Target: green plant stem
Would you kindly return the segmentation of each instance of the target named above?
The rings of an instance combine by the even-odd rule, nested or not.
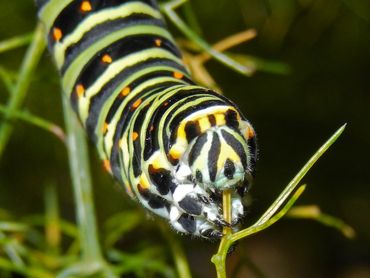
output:
[[[173,232],[169,230],[167,223],[159,222],[159,226],[163,235],[166,239],[168,242],[172,252],[174,258],[174,262],[176,267],[177,273],[179,278],[190,278],[192,277],[187,258],[181,245],[173,236]]]
[[[187,23],[190,28],[197,34],[201,36],[203,36],[203,33],[202,28],[198,21],[196,16],[194,13],[191,2],[187,2],[184,6],[184,16]]]
[[[5,253],[16,267],[24,267],[25,265],[20,255],[17,250],[17,249],[14,245],[14,240],[9,236],[0,231],[0,241],[5,240],[4,245],[2,249],[4,249],[4,253]]]
[[[260,218],[253,225],[234,234],[226,233],[221,240],[218,251],[215,255],[213,255],[211,260],[215,265],[217,273],[217,277],[222,278],[226,278],[226,258],[228,250],[233,243],[245,237],[249,236],[267,228],[283,217],[293,205],[305,189],[305,185],[297,188],[298,184],[310,169],[325,152],[338,138],[344,130],[346,125],[343,125],[324,143],[308,161],[286,187],[280,195]]]
[[[3,82],[7,91],[10,93],[8,94],[12,94],[13,90],[14,90],[14,86],[12,78],[6,69],[0,66],[0,78]]]
[[[14,37],[0,42],[0,53],[2,53],[16,48],[21,47],[28,44],[32,41],[33,36],[32,32],[31,34],[27,34]]]
[[[302,185],[295,191],[293,195],[279,212],[275,215],[265,222],[258,222],[253,225],[249,228],[240,231],[236,233],[231,235],[231,241],[234,242],[241,239],[245,237],[256,233],[267,228],[278,221],[280,219],[285,215],[294,204],[304,191],[306,187],[306,185]]]
[[[244,75],[249,76],[253,74],[254,70],[247,66],[243,65],[232,59],[226,55],[215,50],[206,42],[202,39],[188,27],[180,17],[176,14],[175,9],[187,2],[187,0],[174,0],[170,2],[163,5],[163,10],[166,15],[181,32],[189,39],[198,45],[202,50],[206,52],[218,61],[232,69]]]
[[[32,114],[26,111],[21,111],[17,110],[12,112],[8,112],[8,108],[0,104],[0,113],[7,115],[8,119],[8,120],[15,119],[13,118],[18,119],[38,127],[52,133],[54,135],[64,143],[65,143],[65,136],[64,132],[61,127],[51,122],[39,117]]]
[[[73,112],[66,96],[62,95],[63,110],[67,134],[67,142],[69,162],[73,188],[75,197],[77,218],[81,248],[81,263],[72,266],[62,271],[57,277],[85,276],[94,275],[98,277],[118,277],[114,274],[112,269],[104,259],[100,247],[96,222],[89,162],[87,146],[85,134],[78,121],[76,116]]]
[[[45,189],[45,221],[45,236],[48,250],[52,255],[56,255],[60,254],[60,247],[62,235],[61,233],[60,220],[59,206],[57,194],[55,185],[48,184]]]
[[[192,278],[186,255],[185,254],[180,244],[177,240],[173,238],[172,232],[170,231],[167,235],[167,239],[169,240],[171,249],[173,254],[177,272],[179,278]]]
[[[316,205],[307,205],[305,206],[297,206],[291,209],[287,215],[287,217],[298,219],[311,219],[320,223],[327,226],[332,227],[340,231],[346,238],[352,239],[357,235],[354,229],[342,220],[338,218],[328,214],[322,212],[320,208]]]
[[[322,145],[294,177],[275,201],[273,205],[269,208],[259,220],[256,224],[259,224],[266,221],[268,219],[274,214],[275,214],[279,207],[286,199],[295,189],[298,185],[298,184],[307,173],[310,169],[317,161],[328,149],[338,138],[344,130],[347,124],[344,124]]]
[[[43,29],[40,23],[36,28],[34,35],[33,40],[27,51],[22,63],[18,79],[15,86],[13,91],[7,104],[8,110],[6,114],[6,118],[3,122],[0,128],[0,158],[2,155],[9,138],[12,131],[12,125],[7,120],[8,116],[19,108],[22,104],[26,95],[33,73],[41,57],[45,47],[45,42]]]
[[[67,134],[67,141],[69,161],[71,175],[76,204],[77,220],[79,228],[82,253],[82,261],[103,261],[98,238],[97,228],[95,218],[95,214],[91,181],[86,139],[82,129],[73,113],[66,97],[63,95],[62,97],[64,116]]]
[[[22,275],[25,277],[45,278],[53,278],[54,276],[50,273],[38,268],[28,267],[19,267],[14,264],[10,261],[0,257],[0,268],[9,271],[17,273]]]
[[[285,215],[294,204],[300,196],[304,191],[306,186],[302,184],[280,211],[269,220],[259,225],[255,224],[249,227],[234,234],[229,233],[224,236],[221,240],[219,248],[217,254],[212,257],[211,261],[215,264],[216,268],[217,276],[219,278],[226,278],[226,259],[227,253],[231,245],[235,242],[245,237],[249,236],[267,228],[275,223]]]

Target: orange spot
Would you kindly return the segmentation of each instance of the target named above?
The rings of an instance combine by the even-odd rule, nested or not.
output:
[[[155,45],[158,47],[160,47],[162,44],[162,40],[160,39],[156,39],[155,41]]]
[[[112,63],[112,59],[110,55],[106,54],[102,57],[101,61],[104,63],[105,63],[109,64]]]
[[[106,171],[111,172],[111,167],[110,162],[107,158],[106,160],[103,160],[103,166]]]
[[[182,79],[184,75],[180,72],[175,71],[173,74],[173,76],[177,79]]]
[[[84,1],[81,3],[80,10],[82,12],[88,12],[92,10],[92,7],[90,2],[88,1]]]
[[[62,30],[60,28],[54,27],[53,30],[53,37],[55,41],[60,41],[63,35]]]
[[[148,189],[144,187],[144,186],[139,183],[138,183],[137,187],[138,191],[142,193],[147,191]]]
[[[249,139],[254,137],[255,135],[254,130],[252,128],[248,128],[247,137]]]
[[[126,87],[121,91],[121,95],[123,96],[127,96],[131,91],[130,87]]]
[[[82,84],[78,84],[76,87],[76,92],[78,96],[79,97],[83,96],[85,92],[85,89],[83,85]]]
[[[133,132],[132,134],[132,138],[134,142],[138,137],[140,135],[136,132]]]
[[[103,133],[104,135],[107,131],[109,126],[109,124],[105,122],[103,126]]]
[[[152,124],[150,127],[150,131],[153,131],[154,130],[154,126]]]
[[[135,109],[141,104],[142,100],[140,99],[137,100],[133,103],[132,108]]]
[[[166,101],[163,105],[166,107],[169,103]]]

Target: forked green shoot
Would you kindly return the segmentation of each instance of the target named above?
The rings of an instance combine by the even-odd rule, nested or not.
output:
[[[228,250],[233,243],[241,239],[261,231],[269,227],[287,214],[289,210],[301,195],[305,189],[307,185],[297,186],[306,174],[317,161],[339,137],[345,129],[346,124],[338,129],[315,153],[307,162],[268,209],[266,211],[254,224],[244,229],[233,234],[231,232],[224,235],[220,243],[218,251],[212,258],[211,260],[215,265],[218,278],[226,278],[226,258]],[[224,203],[224,210],[228,208],[229,205]]]

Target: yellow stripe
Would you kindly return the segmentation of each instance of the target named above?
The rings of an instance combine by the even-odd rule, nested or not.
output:
[[[216,125],[219,126],[224,125],[226,123],[224,114],[217,114],[215,115],[216,121]]]
[[[54,55],[57,66],[60,70],[64,62],[65,56],[65,52],[68,47],[80,41],[85,34],[96,26],[109,20],[113,20],[127,17],[134,13],[141,13],[149,15],[154,17],[160,19],[161,17],[160,13],[147,5],[142,3],[127,3],[121,6],[102,10],[101,12],[93,13],[79,24],[73,31],[73,32],[67,35],[60,43],[56,43],[54,47]]]
[[[97,125],[95,131],[99,133],[101,129],[104,124],[107,114],[110,108],[117,96],[121,92],[123,88],[127,87],[131,82],[139,77],[151,72],[163,70],[172,70],[172,68],[171,67],[163,66],[154,66],[156,67],[152,67],[146,68],[132,75],[125,80],[118,86],[117,87],[109,98],[105,101],[101,110]],[[96,144],[99,153],[103,154],[104,153],[103,146],[103,136],[98,136],[98,140]],[[122,141],[121,144],[123,144]]]
[[[111,64],[104,73],[100,75],[93,85],[86,89],[84,97],[79,99],[79,107],[81,119],[83,122],[87,119],[88,113],[88,108],[92,97],[99,93],[103,86],[110,80],[125,68],[129,67],[139,62],[144,61],[152,57],[168,58],[179,62],[179,59],[170,53],[166,51],[161,49],[156,48],[154,49],[148,49],[144,51],[138,52],[121,59]],[[136,94],[132,92],[125,98],[129,100]],[[171,77],[167,77],[168,81],[173,80]],[[140,92],[136,88],[134,92]],[[156,78],[151,80],[157,80]],[[141,88],[140,86],[137,88]]]
[[[204,132],[211,127],[211,125],[208,119],[208,117],[203,117],[198,120],[200,128],[202,133]]]
[[[222,106],[218,105],[220,106],[213,106],[209,108],[200,110],[195,112],[191,114],[183,120],[181,122],[178,128],[177,135],[177,136],[180,141],[185,141],[186,143],[186,137],[185,128],[186,124],[190,121],[199,121],[199,125],[201,129],[201,132],[203,132],[210,128],[211,126],[207,116],[211,114],[216,116],[216,125],[220,126],[225,124],[224,117],[224,113],[231,108],[229,107],[231,106]],[[222,117],[223,121],[220,121]],[[185,107],[182,108],[186,109]]]
[[[170,113],[172,113],[174,114],[171,115],[171,119],[175,118],[178,113],[180,113],[188,108],[204,101],[211,100],[215,98],[214,96],[206,95],[190,102],[180,102],[183,104],[180,109],[176,109],[178,110],[173,113],[173,112],[173,110],[178,106],[172,106],[171,108],[167,109],[165,113],[160,121],[159,126],[158,125],[159,130],[165,129],[165,130],[168,135],[172,132],[169,129],[170,123],[165,126],[164,123]],[[185,91],[186,90],[198,89],[203,88],[198,86],[188,85],[189,86],[184,86],[180,88]],[[159,146],[161,150],[164,150],[165,148],[163,144],[163,135],[161,131],[159,134]],[[174,90],[175,91],[168,93],[170,94],[165,94],[161,97],[159,101],[161,101],[161,99],[167,99],[171,97],[176,91]],[[185,142],[181,142],[178,144],[186,144],[186,139]],[[199,111],[194,113],[192,114],[197,114]],[[209,109],[203,109],[205,110],[200,110],[202,111],[207,110]],[[183,121],[182,124],[184,124]]]
[[[116,126],[119,120],[122,113],[122,111],[130,100],[136,95],[147,87],[151,86],[158,83],[158,82],[174,80],[169,77],[158,77],[160,78],[155,78],[148,80],[148,81],[141,84],[132,91],[132,93],[127,96],[123,102],[115,112],[114,116],[113,117],[110,122],[110,125],[115,126]],[[116,130],[113,128],[108,130],[108,131],[104,137],[104,144],[107,150],[109,150],[109,154],[113,146],[113,138],[115,131]],[[82,112],[84,112],[81,116],[82,121],[85,122],[88,114],[88,104],[84,103],[84,105],[83,106],[79,105],[81,113]]]
[[[119,39],[130,35],[139,34],[143,34],[145,31],[145,34],[158,34],[167,38],[170,39],[169,32],[160,27],[145,25],[139,25],[141,26],[136,26],[125,28],[116,32],[111,33],[102,40],[100,40],[93,44],[87,49],[80,54],[72,63],[68,68],[64,75],[62,79],[62,84],[66,94],[70,96],[74,84],[82,69],[89,60],[96,55],[96,53],[108,46]],[[169,53],[161,49],[156,48],[155,51],[150,50],[152,54],[158,53],[159,57],[168,57],[168,54],[163,54],[164,52]],[[172,58],[177,61],[180,60],[176,58]],[[113,63],[109,66],[111,67],[116,63]],[[171,58],[176,56],[171,55]],[[129,57],[135,57],[130,55]]]
[[[233,148],[228,145],[224,140],[222,140],[223,142],[221,145],[221,150],[218,158],[217,165],[217,172],[218,172],[223,168],[225,163],[228,158],[235,163],[235,162],[240,161],[240,158]]]

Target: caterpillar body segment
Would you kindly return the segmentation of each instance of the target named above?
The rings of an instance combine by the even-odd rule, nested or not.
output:
[[[213,91],[195,84],[182,61],[182,56],[165,24],[154,0],[38,0],[39,17],[46,30],[49,50],[61,75],[62,87],[89,136],[96,145],[104,166],[125,188],[128,194],[150,211],[168,220],[172,227],[180,232],[212,239],[221,238],[223,226],[231,226],[235,231],[244,214],[243,196],[248,190],[253,177],[257,150],[254,130],[233,102]],[[231,190],[232,222],[227,224],[222,215],[222,194],[223,190]]]

